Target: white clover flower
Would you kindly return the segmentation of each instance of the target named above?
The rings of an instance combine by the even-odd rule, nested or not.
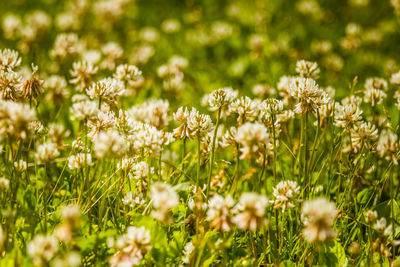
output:
[[[4,178],[0,178],[0,190],[8,190],[9,188],[10,181],[8,179]],[[0,239],[0,244],[1,244],[1,240]],[[1,248],[1,245],[0,246]]]
[[[361,114],[363,113],[363,112],[356,103],[346,103],[341,102],[344,104],[336,103],[335,106],[335,123],[334,121],[335,126],[343,128],[352,127],[353,125],[357,125],[361,122],[362,118]]]
[[[399,145],[398,136],[390,130],[384,129],[381,133],[378,140],[377,144],[377,148],[378,154],[380,157],[384,158],[389,161],[392,161],[396,166],[398,163],[398,159]]]
[[[190,112],[186,106],[184,110],[183,107],[180,107],[173,115],[174,120],[178,121],[182,123],[179,127],[174,129],[173,131],[173,135],[177,138],[182,139],[186,138],[190,138],[190,134],[191,132],[188,126],[188,119],[190,115]]]
[[[116,120],[114,112],[110,111],[107,110],[107,109],[103,109],[99,112],[97,112],[96,116],[91,117],[88,124],[89,128],[89,132],[87,135],[91,140],[95,139],[98,134],[104,131],[108,131],[114,129],[115,129]]]
[[[159,156],[160,152],[162,151],[164,146],[168,145],[174,141],[173,134],[159,130],[155,127],[151,125],[147,124],[140,123],[136,123],[133,134],[127,136],[128,141],[133,148],[135,150],[139,152],[143,151],[143,152],[147,154]]]
[[[29,105],[7,101],[0,101],[0,121],[1,125],[0,134],[0,140],[5,137],[12,138],[20,139],[24,140],[28,138],[32,130],[31,126],[34,121],[36,121],[36,114],[35,110],[29,107]]]
[[[286,208],[292,208],[296,205],[294,205],[298,200],[297,198],[300,192],[300,188],[295,181],[280,181],[273,189],[273,194],[275,198],[274,205],[275,210],[276,209],[281,207],[283,212],[285,212]]]
[[[68,167],[72,170],[79,169],[83,167],[92,165],[92,159],[91,154],[87,153],[79,153],[75,155],[71,155],[68,159]]]
[[[190,131],[190,136],[199,138],[204,136],[212,132],[214,127],[210,116],[209,115],[201,114],[194,108],[193,107],[187,119],[187,124],[188,128]]]
[[[376,89],[384,91],[387,91],[388,89],[388,85],[387,81],[381,78],[377,77],[373,77],[366,79],[364,86],[366,90]]]
[[[73,65],[72,69],[70,73],[73,79],[71,79],[69,83],[76,84],[79,91],[82,91],[91,83],[92,79],[96,74],[98,70],[98,67],[94,66],[93,62],[87,61],[81,61],[77,62],[74,62]]]
[[[302,114],[309,112],[315,113],[317,109],[320,109],[322,105],[327,104],[330,100],[329,96],[324,90],[320,89],[314,80],[310,78],[303,78],[299,77],[295,79],[292,79],[289,88],[289,92],[291,96],[298,100],[299,103],[296,104],[294,111],[295,113]]]
[[[385,92],[382,90],[374,88],[369,88],[371,89],[366,89],[364,92],[364,102],[369,103],[373,106],[373,107],[382,103],[382,102],[386,97],[387,96]]]
[[[279,95],[284,99],[282,100],[285,106],[287,106],[291,101],[292,96],[291,95],[291,90],[290,88],[293,81],[297,79],[297,77],[289,76],[282,76],[279,81],[277,85],[277,88],[279,92]]]
[[[214,111],[227,106],[231,104],[234,99],[238,97],[238,91],[234,90],[231,88],[222,88],[214,91],[208,95],[208,105],[209,103],[210,110]]]
[[[207,219],[210,223],[211,227],[221,231],[231,231],[233,223],[232,222],[232,217],[234,210],[235,202],[230,195],[223,197],[221,195],[215,194],[209,201],[207,215]]]
[[[379,219],[378,219],[373,226],[373,229],[379,233],[380,235],[387,236],[391,235],[392,231],[392,225],[387,225],[387,222],[385,218],[383,217]]]
[[[145,202],[145,201],[144,197],[142,193],[140,193],[136,195],[132,192],[127,192],[122,201],[124,204],[129,206],[133,208],[134,206],[144,204]]]
[[[58,249],[58,243],[57,239],[53,236],[36,235],[33,240],[30,241],[27,245],[27,252],[29,256],[33,259],[35,265],[42,265],[42,264],[50,262],[50,261],[53,257]]]
[[[302,60],[296,62],[296,71],[301,77],[310,78],[314,79],[315,80],[319,78],[320,70],[316,62],[313,62]]]
[[[194,246],[192,242],[187,242],[185,245],[183,255],[184,253],[183,259],[182,257],[182,262],[186,264],[189,264],[190,260],[190,258],[193,252],[195,247]]]
[[[157,128],[158,129],[162,129],[168,126],[169,120],[168,118],[169,102],[166,100],[151,99],[146,101],[141,104],[136,105],[129,109],[128,113],[133,120],[149,124]]]
[[[40,163],[46,163],[51,161],[58,157],[60,154],[57,148],[57,145],[51,142],[47,142],[37,146],[37,151],[35,155],[35,157],[39,164]]]
[[[22,172],[26,170],[27,168],[27,162],[21,159],[22,160],[16,161],[14,163],[14,167],[20,172]]]
[[[367,211],[366,211],[364,215],[367,222],[370,223],[374,222],[377,219],[378,215],[376,211],[369,210]]]
[[[110,70],[114,70],[114,69],[116,65],[116,61],[121,58],[123,54],[123,50],[120,45],[114,42],[109,42],[104,45],[101,49],[102,52],[104,56],[103,60],[100,64],[100,67],[106,69]],[[118,6],[111,2],[108,3],[113,6]]]
[[[148,164],[144,161],[142,161],[133,165],[133,171],[136,179],[144,179],[148,177],[150,173],[150,169]]]
[[[231,145],[235,145],[237,144],[236,133],[237,135],[237,130],[235,127],[231,127],[230,129],[226,131],[224,135],[222,137],[222,141],[221,139],[220,145],[225,148]]]
[[[150,239],[151,241],[150,231],[146,230],[143,226],[139,228],[131,226],[127,227],[127,232],[118,238],[114,245],[117,250],[117,252],[110,258],[109,262],[111,266],[130,266],[139,265],[146,253],[147,253],[151,250]]]
[[[390,79],[390,83],[394,85],[400,85],[400,71],[399,71],[396,73],[392,74],[392,75]]]
[[[362,122],[357,125],[356,125],[351,129],[351,133],[352,147],[355,148],[360,148],[362,144],[363,145],[364,145],[368,148],[370,148],[369,143],[372,142],[376,141],[378,138],[378,131],[375,126],[376,125],[369,123],[371,122]]]
[[[125,172],[130,172],[133,168],[136,162],[137,162],[137,158],[133,158],[129,157],[130,158],[123,158],[120,160],[122,161],[117,164],[117,168],[120,169]]]
[[[276,90],[272,87],[268,85],[258,84],[257,84],[253,86],[252,90],[253,94],[261,98],[267,96],[273,95],[276,94]]]
[[[257,117],[258,113],[258,103],[250,99],[250,98],[246,96],[237,99],[232,102],[229,107],[229,111],[238,115],[238,120],[239,124],[241,124],[247,121],[252,121]]]
[[[81,266],[81,255],[77,252],[71,251],[73,252],[68,252],[68,253],[60,257],[55,258],[52,262],[52,266],[63,267],[76,267]]]
[[[267,128],[263,124],[259,123],[251,123],[247,122],[238,128],[236,135],[236,141],[241,145],[240,150],[241,154],[240,159],[246,159],[257,158],[266,153],[270,143],[270,140]]]
[[[93,149],[97,158],[103,158],[107,155],[113,157],[118,157],[122,156],[125,151],[126,148],[125,143],[125,139],[118,132],[114,130],[111,130],[106,132],[100,132],[96,137],[95,136]]]
[[[57,35],[56,38],[53,48],[50,52],[50,54],[53,58],[57,58],[64,59],[68,57],[74,58],[81,50],[82,52],[82,45],[78,37],[75,33],[64,33]]]
[[[9,49],[1,49],[0,52],[0,70],[13,70],[20,66],[21,62],[21,57],[20,59],[19,54],[17,51]]]
[[[23,28],[21,18],[17,15],[10,13],[4,15],[2,23],[2,28],[4,35],[5,38],[10,40],[14,40],[18,38],[21,32],[22,26]]]
[[[5,100],[16,101],[22,97],[21,85],[22,83],[21,76],[20,78],[19,74],[13,71],[8,71],[0,70],[0,93],[1,99]]]
[[[238,210],[241,212],[231,220],[237,225],[239,229],[246,230],[255,231],[259,230],[267,225],[268,221],[265,217],[265,211],[268,205],[268,198],[262,195],[255,193],[252,192],[248,193],[243,193],[239,199]]]
[[[112,76],[116,79],[122,82],[124,85],[126,89],[134,89],[139,85],[140,81],[143,81],[142,72],[134,65],[122,64],[124,65],[121,65],[117,66],[115,74]]]
[[[105,101],[109,104],[115,105],[117,103],[118,97],[119,97],[124,94],[125,89],[124,88],[124,84],[119,80],[111,78],[105,78],[93,84],[87,89],[86,90],[87,94],[89,95],[91,99],[100,99]]]
[[[98,109],[98,105],[94,102],[84,98],[80,99],[75,96],[79,96],[80,95],[75,95],[73,99],[73,103],[70,109],[71,117],[72,119],[85,121],[83,120],[88,120],[95,117],[99,111]]]
[[[171,209],[179,204],[179,198],[177,194],[171,186],[167,184],[161,182],[157,182],[152,185],[150,190],[151,198],[153,206],[156,210],[152,212],[152,216],[156,219],[160,221],[165,223],[169,223],[172,219],[170,216],[170,209]]]
[[[301,215],[302,220],[304,224],[303,234],[305,238],[308,242],[325,242],[331,240],[336,237],[336,232],[333,227],[334,221],[336,218],[338,213],[335,207],[334,203],[329,202],[326,198],[318,198],[312,200],[306,201],[303,205]]]
[[[162,30],[166,33],[175,33],[179,31],[181,27],[181,23],[176,19],[170,18],[172,19],[168,19],[164,21],[163,21],[161,26]]]

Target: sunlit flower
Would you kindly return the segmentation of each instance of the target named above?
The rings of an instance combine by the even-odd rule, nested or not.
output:
[[[334,221],[336,218],[338,213],[335,207],[335,205],[324,198],[317,198],[317,199],[306,201],[303,205],[301,215],[302,220],[304,224],[303,234],[305,238],[308,242],[325,242],[331,240],[336,237],[336,232],[333,227]]]
[[[268,198],[262,195],[256,193],[243,193],[239,200],[238,208],[241,212],[231,220],[237,225],[239,229],[246,230],[255,231],[259,230],[267,225],[268,220],[264,217],[265,215],[265,211],[268,204]]]

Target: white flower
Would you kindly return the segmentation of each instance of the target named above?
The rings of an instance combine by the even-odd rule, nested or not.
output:
[[[220,108],[230,105],[230,104],[238,95],[238,91],[234,90],[231,88],[222,88],[216,90],[209,94],[208,101],[209,106],[212,111],[218,110]]]
[[[57,148],[57,145],[51,142],[46,142],[48,143],[44,143],[37,146],[37,151],[35,155],[36,159],[38,162],[39,163],[46,163],[51,161],[58,157],[60,153],[59,152]]]
[[[196,137],[198,138],[203,137],[211,132],[212,132],[214,127],[210,116],[209,115],[201,114],[194,108],[193,107],[187,119],[187,125],[190,131],[190,136],[192,137]]]
[[[323,242],[328,241],[336,237],[336,232],[333,228],[334,221],[336,218],[338,213],[335,207],[335,205],[324,198],[316,198],[318,199],[310,200],[305,202],[302,208],[301,217],[305,227],[303,230],[303,234],[305,238],[308,242]]]
[[[256,231],[262,228],[267,225],[267,220],[265,217],[264,219],[266,207],[268,206],[268,198],[262,195],[255,193],[251,192],[242,194],[239,201],[238,208],[241,212],[231,220],[237,225],[239,229],[245,230]]]
[[[241,145],[240,149],[241,153],[240,159],[245,159],[256,158],[265,153],[268,146],[270,142],[268,131],[264,125],[260,123],[251,123],[247,122],[238,128],[236,135],[236,141]]]
[[[356,103],[346,103],[341,102],[343,103],[342,105],[338,103],[335,104],[335,126],[345,128],[350,127],[354,125],[358,125],[362,119],[361,113],[363,112]]]
[[[166,100],[160,100],[152,99],[146,101],[141,104],[136,105],[129,109],[128,113],[133,120],[149,124],[159,129],[163,129],[167,126],[169,121],[168,118],[169,102]]]
[[[151,241],[150,231],[146,230],[143,226],[139,228],[131,226],[127,227],[127,232],[118,238],[114,245],[117,250],[117,252],[110,258],[109,262],[111,266],[115,266],[120,267],[120,266],[129,267],[140,264],[145,254],[151,250],[150,239]]]
[[[38,265],[48,262],[52,259],[58,248],[58,243],[57,239],[53,236],[36,235],[33,240],[30,241],[27,245],[27,251],[28,255],[32,257],[35,264]]]
[[[145,201],[142,193],[140,193],[137,195],[136,195],[132,192],[127,192],[125,196],[122,200],[122,202],[126,205],[131,206],[129,207],[133,207],[136,205],[140,205],[144,203],[145,203]]]
[[[280,181],[273,189],[273,194],[275,198],[274,204],[274,208],[282,208],[283,213],[287,207],[289,208],[293,208],[294,206],[294,202],[296,202],[299,194],[300,188],[295,181]]]
[[[210,226],[218,230],[225,231],[230,231],[232,227],[232,221],[231,217],[233,213],[233,209],[235,202],[229,194],[225,198],[217,194],[212,197],[209,201],[209,208],[207,212],[207,220],[210,221]]]
[[[90,166],[92,163],[92,159],[91,154],[87,153],[79,153],[75,155],[71,155],[68,159],[68,167],[72,170],[79,169],[86,166]]]
[[[133,169],[135,176],[135,178],[140,179],[144,179],[148,177],[150,173],[150,170],[148,165],[144,160],[133,165]]]
[[[150,189],[151,199],[154,207],[157,211],[152,212],[152,216],[158,220],[167,223],[171,221],[169,214],[170,209],[171,209],[179,204],[179,198],[177,194],[172,187],[168,184],[163,183],[159,182],[155,182]]]
[[[122,156],[126,149],[125,142],[124,138],[117,131],[113,130],[105,132],[103,132],[99,133],[94,140],[94,144],[93,148],[95,152],[96,157],[98,158],[102,158],[106,156],[107,155],[114,157],[118,157]]]
[[[20,66],[21,62],[21,57],[20,59],[19,54],[17,51],[9,49],[1,49],[0,52],[0,70],[8,70],[6,69],[13,70]]]
[[[185,244],[183,255],[184,253],[184,255],[182,259],[182,262],[186,264],[188,264],[190,261],[190,257],[195,248],[192,242],[189,242]]]
[[[118,97],[124,94],[125,89],[124,88],[124,84],[120,81],[116,79],[110,78],[105,78],[95,83],[87,89],[86,90],[87,94],[89,95],[91,99],[101,99],[105,101],[109,104],[114,104],[114,106],[117,102]]]
[[[229,107],[229,111],[238,115],[238,121],[240,124],[245,122],[248,121],[252,121],[257,117],[258,113],[258,103],[250,99],[250,98],[246,96],[237,99],[232,102]]]
[[[318,87],[314,79],[308,78],[303,78],[299,77],[291,80],[289,87],[290,94],[300,102],[296,105],[294,111],[296,113],[303,114],[307,112],[316,112],[316,110],[321,108],[321,106],[328,103],[330,99],[327,93]]]
[[[316,62],[313,62],[302,60],[296,62],[296,71],[301,77],[310,78],[314,79],[314,80],[319,78],[320,71]]]
[[[75,95],[73,98],[73,103],[70,109],[70,111],[72,119],[84,121],[95,117],[99,111],[98,109],[98,105],[94,102],[93,101],[89,101],[86,96],[80,95]]]
[[[396,166],[398,163],[399,141],[397,135],[390,130],[384,129],[381,133],[378,140],[377,144],[377,148],[378,154],[380,157],[384,158],[389,161],[392,161]]]

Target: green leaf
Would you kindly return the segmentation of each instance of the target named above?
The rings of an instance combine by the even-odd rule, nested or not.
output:
[[[365,188],[357,194],[357,201],[358,203],[363,205],[367,204],[371,197],[374,192],[373,188]]]
[[[335,266],[347,266],[348,264],[348,260],[346,256],[345,250],[339,242],[336,241],[335,240],[331,246],[329,246],[329,252],[335,255],[335,256],[337,260],[337,265]]]

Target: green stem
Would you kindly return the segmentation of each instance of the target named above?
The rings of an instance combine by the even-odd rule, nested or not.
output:
[[[309,181],[308,170],[307,172],[308,166],[308,123],[308,112],[305,113],[304,133],[304,145],[305,149],[304,154],[304,170],[303,168],[304,176],[304,183],[305,187],[304,190],[304,194],[303,198],[306,199],[308,198]]]
[[[273,170],[274,179],[273,181],[275,185],[276,183],[276,178],[277,174],[276,167],[276,139],[275,122],[275,115],[272,115],[272,122],[273,138],[273,153],[274,159]]]
[[[197,152],[198,152],[197,167],[196,184],[197,185],[199,185],[200,167],[201,161],[201,141],[200,137],[198,137]]]
[[[215,148],[217,136],[218,127],[221,114],[221,106],[218,110],[218,112],[216,124],[215,128],[212,142],[211,157],[209,172],[206,192],[206,197],[207,201],[209,197],[209,192],[211,181],[213,167],[214,163],[215,155]]]

